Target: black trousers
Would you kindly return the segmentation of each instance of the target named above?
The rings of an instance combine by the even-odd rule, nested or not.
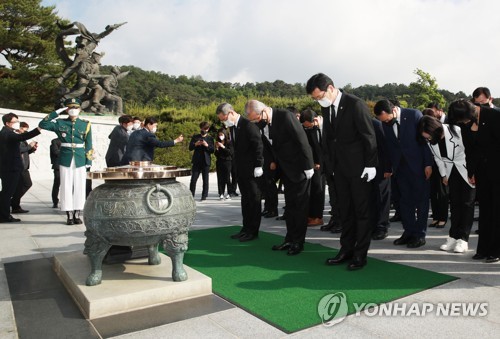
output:
[[[390,225],[389,221],[390,207],[391,183],[391,178],[377,178],[378,176],[374,180],[372,194],[372,201],[376,203],[371,208],[372,219],[371,217],[372,231],[380,230],[387,231]]]
[[[309,208],[310,190],[310,181],[305,178],[299,182],[292,182],[282,170],[282,178],[284,187],[284,191],[286,210],[286,223],[287,233],[285,237],[285,242],[289,242],[301,244],[305,243],[305,239],[307,228],[307,220]]]
[[[227,186],[227,192],[229,195],[230,189],[230,184],[231,167],[232,161],[230,160],[218,160],[216,163],[216,168],[218,188],[218,193],[219,195],[223,195],[225,191],[225,190]]]
[[[16,189],[11,199],[11,205],[12,209],[17,209],[21,208],[20,203],[21,203],[21,199],[27,191],[33,186],[29,171],[30,170],[26,169],[21,172]]]
[[[58,198],[60,185],[60,174],[59,169],[55,169],[53,170],[54,174],[54,177],[51,197],[52,195],[52,201],[54,205],[57,204],[58,204],[59,200]]]
[[[340,171],[336,171],[334,175],[335,185],[337,192],[338,203],[340,210],[340,216],[342,227],[342,231],[340,239],[341,251],[362,258],[366,257],[370,245],[373,228],[370,222],[370,207],[372,195],[373,182],[364,183],[360,177],[350,177],[346,176]]]
[[[233,194],[236,193],[237,187],[239,182],[238,179],[238,173],[234,157],[232,161],[231,172],[231,180],[230,185],[228,189],[229,190],[229,194]]]
[[[243,226],[241,231],[253,235],[257,235],[260,227],[261,219],[261,192],[260,188],[261,184],[261,178],[253,178],[255,177],[243,178],[240,177],[238,183],[241,195],[241,206],[243,221]]]
[[[430,193],[431,207],[433,216],[433,220],[440,221],[448,221],[448,203],[449,199],[448,195],[448,187],[442,183],[442,179],[437,166],[433,164],[432,170],[432,174],[430,180]]]
[[[477,249],[477,253],[484,256],[500,257],[500,181],[497,176],[490,173],[485,168],[487,164],[483,164],[483,166],[479,166],[479,170],[475,177],[476,179],[477,194],[479,202],[479,236]]]
[[[449,233],[450,238],[461,239],[468,242],[469,236],[473,222],[474,214],[474,205],[476,192],[475,188],[472,188],[462,177],[454,165],[448,181],[451,216],[451,225]]]
[[[331,207],[332,215],[331,217],[333,220],[334,225],[339,225],[340,223],[340,211],[338,202],[337,193],[335,187],[335,181],[333,176],[324,174],[324,179],[325,179],[328,186],[329,196],[329,204]]]
[[[208,165],[197,165],[193,164],[192,167],[192,172],[190,184],[190,190],[192,193],[193,197],[195,196],[196,184],[200,174],[202,174],[203,187],[202,190],[202,198],[206,198],[208,194],[209,184],[209,172],[210,166]]]
[[[276,183],[276,170],[272,171],[267,169],[264,169],[262,184],[262,192],[264,199],[264,210],[271,212],[278,212],[278,191]]]
[[[0,221],[6,221],[10,218],[10,213],[11,199],[14,194],[18,184],[20,175],[21,175],[21,171],[0,171],[0,176],[2,183],[2,189],[0,192]]]
[[[311,179],[310,197],[309,206],[309,211],[308,216],[312,218],[323,218],[323,214],[325,202],[325,180],[320,170],[314,170],[314,173]]]

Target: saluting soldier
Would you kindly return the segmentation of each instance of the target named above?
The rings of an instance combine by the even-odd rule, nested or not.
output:
[[[52,112],[43,119],[39,124],[40,128],[55,132],[61,143],[59,163],[61,187],[60,196],[60,203],[61,210],[66,212],[67,216],[67,225],[81,224],[80,213],[84,206],[86,195],[86,168],[91,166],[93,155],[91,125],[89,121],[78,118],[81,108],[81,101],[76,98],[71,98],[64,101],[65,107]],[[69,118],[63,118],[57,119],[59,115],[66,110]]]

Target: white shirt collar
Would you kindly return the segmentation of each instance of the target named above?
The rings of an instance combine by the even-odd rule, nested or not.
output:
[[[336,110],[338,110],[340,102],[342,96],[342,92],[338,89],[336,89],[338,92],[337,96],[334,102],[333,103],[334,107],[335,105]]]

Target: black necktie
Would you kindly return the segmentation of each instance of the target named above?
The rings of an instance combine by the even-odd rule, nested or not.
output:
[[[230,134],[232,142],[235,143],[235,127],[233,126],[234,127],[230,127]]]
[[[333,127],[335,128],[336,118],[337,118],[336,109],[335,105],[332,105],[331,107],[331,111],[330,120],[332,121],[330,121]]]

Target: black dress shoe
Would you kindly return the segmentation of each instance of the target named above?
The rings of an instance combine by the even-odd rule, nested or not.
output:
[[[58,204],[57,203],[53,203],[52,208],[57,208],[58,206]]]
[[[372,235],[372,240],[381,240],[385,239],[388,235],[388,233],[387,231],[382,229],[377,229]]]
[[[413,239],[407,243],[407,247],[410,248],[418,248],[423,246],[427,243],[426,242],[425,238],[415,238]]]
[[[405,236],[404,235],[399,238],[395,240],[394,240],[393,244],[396,245],[405,245],[409,243],[412,240],[411,237]]]
[[[347,269],[351,271],[358,270],[366,266],[367,262],[366,258],[354,257],[352,261],[348,264]]]
[[[429,227],[436,227],[436,225],[437,225],[439,221],[434,221],[427,226]]]
[[[343,228],[342,227],[341,225],[335,225],[330,231],[330,232],[335,234],[338,233],[342,233]]]
[[[84,222],[79,218],[73,218],[74,225],[75,224],[81,224]]]
[[[474,260],[482,260],[486,259],[486,256],[485,256],[481,254],[477,253],[471,258]]]
[[[14,218],[11,214],[8,219],[1,219],[0,222],[1,223],[20,222],[21,220],[17,218]]]
[[[66,224],[67,225],[74,225],[74,219],[72,218],[68,218]]]
[[[438,229],[444,228],[446,225],[447,221],[445,221],[444,224],[439,224],[439,222],[437,223],[435,227]]]
[[[267,210],[265,210],[261,212],[261,216],[264,216],[268,213],[270,212]]]
[[[494,263],[500,261],[500,258],[498,257],[492,256],[488,256],[485,261],[487,263]]]
[[[401,221],[401,216],[398,214],[396,214],[388,220],[391,222],[397,222]]]
[[[272,246],[272,250],[277,251],[287,250],[291,247],[292,243],[288,242],[285,242],[279,245],[274,245]]]
[[[287,255],[291,255],[290,256],[299,254],[303,249],[303,245],[298,243],[293,243],[288,250]]]
[[[352,255],[348,254],[344,252],[340,252],[333,258],[328,258],[326,261],[326,265],[338,265],[348,261],[352,258]]]
[[[237,233],[230,236],[231,239],[237,239],[241,238],[241,237],[246,235],[246,233],[241,231]]]
[[[20,207],[18,208],[12,209],[12,213],[17,214],[24,213],[28,213],[29,211],[30,210],[25,210]]]
[[[259,235],[245,234],[239,238],[239,241],[242,242],[246,242],[251,241],[259,237],[257,236]]]
[[[273,211],[275,212],[269,212],[266,214],[262,216],[265,218],[270,218],[277,217],[278,215],[277,211]]]
[[[320,229],[322,231],[330,231],[335,225],[335,223],[332,217],[327,225],[325,225],[321,226]]]
[[[285,214],[284,214],[281,216],[276,218],[276,220],[286,220]]]

